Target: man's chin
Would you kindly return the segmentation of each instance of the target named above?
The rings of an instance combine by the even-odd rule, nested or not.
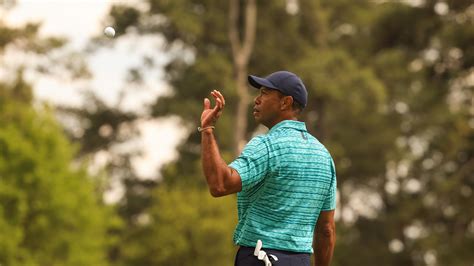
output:
[[[261,120],[258,114],[254,114],[254,119],[256,123],[261,123]]]
[[[254,119],[257,125],[258,124],[264,126],[268,128],[270,128],[266,125],[265,121],[264,121],[259,117],[254,117]]]

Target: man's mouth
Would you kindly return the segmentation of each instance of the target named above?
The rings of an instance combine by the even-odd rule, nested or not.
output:
[[[259,111],[257,108],[253,108],[253,113],[254,115],[260,112]]]

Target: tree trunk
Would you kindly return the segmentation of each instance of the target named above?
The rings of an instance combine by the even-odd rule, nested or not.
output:
[[[238,99],[235,121],[236,120],[233,147],[234,155],[237,156],[241,151],[245,142],[245,135],[247,128],[247,111],[249,103],[249,96],[247,84],[248,66],[248,62],[253,49],[256,29],[256,17],[257,9],[255,0],[247,0],[245,6],[245,20],[243,26],[243,40],[241,40],[240,33],[242,29],[239,26],[240,8],[240,4],[239,0],[231,0],[229,6],[229,38],[231,45],[233,58],[233,62]]]

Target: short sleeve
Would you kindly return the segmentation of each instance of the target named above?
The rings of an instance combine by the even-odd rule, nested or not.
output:
[[[331,182],[327,197],[326,198],[323,205],[322,210],[325,211],[334,210],[336,207],[336,200],[337,182],[336,173],[334,161],[331,158],[331,173],[332,175]]]
[[[242,152],[239,157],[234,160],[229,166],[234,169],[238,172],[241,178],[242,184],[242,191],[246,191],[252,188],[261,182],[267,174],[269,169],[268,168],[269,164],[268,160],[269,156],[267,145],[265,142],[265,136],[257,136],[252,139],[244,148]]]

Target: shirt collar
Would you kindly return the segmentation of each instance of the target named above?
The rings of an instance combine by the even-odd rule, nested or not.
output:
[[[290,120],[284,120],[275,125],[270,129],[268,133],[271,133],[275,131],[280,128],[291,128],[302,131],[307,131],[307,129],[305,123],[300,121]]]

